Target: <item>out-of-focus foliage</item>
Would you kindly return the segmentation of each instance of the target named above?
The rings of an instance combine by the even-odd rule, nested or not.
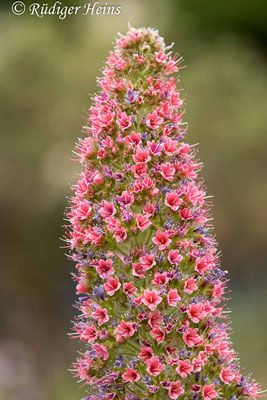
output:
[[[266,15],[259,0],[250,2],[226,1],[126,0],[120,2],[123,12],[118,16],[72,16],[63,21],[53,17],[13,16],[7,4],[0,12],[0,108],[1,112],[0,163],[1,184],[0,191],[2,236],[1,241],[2,285],[1,289],[0,400],[69,400],[78,399],[82,396],[66,369],[75,356],[78,345],[66,337],[73,314],[74,289],[69,274],[75,266],[66,261],[59,237],[63,235],[63,212],[66,205],[65,197],[71,194],[68,184],[79,170],[79,166],[69,160],[73,157],[71,151],[83,125],[84,110],[90,106],[89,94],[97,90],[96,78],[117,31],[126,32],[128,20],[134,26],[152,26],[158,28],[168,42],[175,42],[174,50],[182,54],[188,67],[182,71],[182,85],[185,89],[189,127],[188,140],[192,143],[199,142],[199,156],[205,167],[202,173],[210,195],[215,194],[212,212],[215,219],[215,229],[222,253],[223,267],[229,270],[232,314],[235,346],[240,353],[241,364],[254,372],[254,377],[266,387],[267,358],[265,333],[267,326],[265,316],[267,307],[265,257],[267,230],[266,201],[267,196],[266,161],[267,139],[267,99],[266,95],[267,75],[265,36]]]

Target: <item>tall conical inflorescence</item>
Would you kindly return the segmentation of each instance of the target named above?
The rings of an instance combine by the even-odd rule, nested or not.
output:
[[[94,99],[85,127],[86,137],[78,142],[76,152],[82,166],[82,172],[73,188],[75,193],[67,213],[70,222],[66,239],[71,250],[71,257],[77,264],[77,286],[79,317],[74,321],[73,335],[85,343],[83,350],[73,367],[74,373],[88,388],[88,400],[190,399],[219,400],[255,399],[259,396],[259,385],[241,374],[236,354],[229,339],[229,323],[223,302],[227,282],[224,271],[220,268],[216,243],[210,231],[207,197],[203,185],[196,175],[202,165],[195,158],[195,148],[184,142],[187,127],[183,120],[183,98],[178,79],[170,76],[181,68],[182,59],[172,55],[155,29],[130,29],[128,33],[120,36],[104,67],[103,77],[98,80],[101,91]]]

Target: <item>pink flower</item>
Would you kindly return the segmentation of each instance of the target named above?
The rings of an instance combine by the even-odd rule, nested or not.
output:
[[[154,284],[159,287],[166,285],[168,281],[167,274],[166,272],[161,273],[157,272],[156,272],[154,276],[154,278],[152,282]]]
[[[156,61],[159,63],[164,63],[168,57],[163,51],[160,51],[155,53],[156,57]]]
[[[148,218],[146,218],[148,217],[141,214],[138,214],[136,219],[138,228],[142,231],[146,230],[151,224],[151,220],[150,222]]]
[[[209,384],[211,385],[205,385],[202,391],[202,395],[204,399],[205,400],[210,400],[218,396],[218,393],[214,390],[215,386],[214,384]]]
[[[111,296],[120,288],[121,284],[119,281],[118,277],[114,277],[108,276],[107,279],[108,282],[104,284],[105,289],[107,292],[109,296]]]
[[[144,295],[142,301],[148,308],[152,310],[152,311],[156,309],[157,305],[162,301],[162,297],[159,296],[156,290],[154,290],[150,291],[146,289],[144,292]]]
[[[152,111],[154,112],[148,114],[148,118],[147,125],[148,126],[152,129],[155,130],[157,130],[163,122],[164,120],[158,114],[156,110]]]
[[[169,305],[172,306],[176,306],[177,302],[181,300],[181,298],[178,294],[177,289],[170,289],[167,295],[167,300]]]
[[[161,316],[157,310],[156,310],[151,313],[149,313],[149,319],[148,323],[151,328],[158,328],[163,320],[162,314]]]
[[[107,217],[106,219],[105,217],[105,221],[107,225],[107,229],[110,231],[114,231],[118,229],[119,229],[120,225],[120,222],[115,218],[111,217]]]
[[[147,363],[148,367],[147,368],[148,373],[153,376],[157,376],[158,375],[164,370],[165,366],[164,364],[159,362],[159,358],[155,356],[154,355]]]
[[[184,332],[183,338],[184,342],[190,347],[193,347],[197,345],[202,341],[201,337],[197,334],[198,330],[198,328],[193,329],[189,328],[186,332],[185,334]]]
[[[141,261],[142,264],[146,270],[150,269],[156,264],[155,260],[155,256],[152,254],[147,253],[145,256],[141,257],[140,261]]]
[[[146,363],[151,359],[152,359],[154,355],[153,352],[152,347],[148,347],[148,346],[146,347],[142,347],[140,353],[139,352],[138,357],[145,363]]]
[[[131,192],[127,191],[123,191],[122,195],[117,197],[117,201],[120,202],[118,203],[126,207],[130,207],[134,200],[134,196]]]
[[[182,106],[183,104],[183,100],[180,99],[180,95],[178,91],[178,93],[174,91],[171,94],[170,102],[173,107],[178,108]]]
[[[171,239],[169,237],[167,233],[160,230],[159,229],[156,233],[156,236],[153,237],[152,240],[156,245],[158,245],[159,250],[163,250],[171,243]]]
[[[132,125],[131,120],[131,116],[127,116],[126,112],[121,112],[123,113],[119,113],[117,118],[117,122],[121,130],[123,131],[130,127]]]
[[[168,259],[171,264],[176,264],[182,261],[183,257],[179,252],[178,250],[170,250],[169,254],[168,255]]]
[[[77,208],[76,213],[79,219],[82,220],[87,219],[90,215],[91,217],[91,207],[89,203],[90,202],[84,201],[80,203],[78,209]]]
[[[172,209],[172,210],[177,211],[179,207],[182,202],[183,201],[179,198],[177,190],[172,192],[167,192],[166,195],[165,204]]]
[[[136,289],[134,285],[134,282],[127,282],[129,283],[124,283],[123,286],[123,292],[128,295],[133,295],[135,293]]]
[[[176,399],[181,395],[184,393],[184,389],[181,386],[181,381],[177,381],[175,382],[171,382],[168,393],[170,398],[172,399]]]
[[[99,358],[104,358],[102,359],[107,360],[109,356],[109,354],[107,350],[107,347],[103,345],[98,344],[94,344],[93,343],[92,348],[95,352],[96,357]]]
[[[101,185],[104,181],[104,179],[102,175],[101,175],[99,171],[97,171],[93,174],[92,179],[93,177],[93,183],[97,185]]]
[[[76,293],[79,294],[85,293],[89,291],[87,290],[89,290],[87,285],[82,282],[80,283],[78,283],[76,287]]]
[[[91,325],[93,326],[87,326],[84,332],[83,333],[83,337],[85,340],[89,340],[87,341],[92,344],[97,339],[98,333],[95,327],[95,326]]]
[[[98,264],[96,268],[97,271],[99,275],[102,279],[104,279],[108,276],[113,274],[114,272],[114,270],[112,266],[112,260],[110,259],[105,260],[101,259]]]
[[[175,169],[172,164],[168,163],[161,165],[161,174],[166,180],[171,181],[172,181],[175,173]]]
[[[151,159],[150,155],[149,157],[149,153],[148,149],[144,149],[144,150],[138,146],[134,155],[133,154],[133,159],[135,163],[143,162],[146,163],[150,161]]]
[[[124,227],[120,227],[116,229],[114,234],[113,235],[113,236],[116,240],[119,244],[119,242],[123,242],[126,239],[127,235],[126,229]]]
[[[140,278],[145,278],[145,271],[146,271],[142,263],[141,262],[139,263],[134,263],[133,266],[133,270],[132,274],[135,276],[139,277]]]
[[[190,361],[191,360],[187,359],[183,361],[181,360],[178,361],[178,367],[176,369],[177,372],[183,379],[187,377],[187,375],[191,373],[193,369],[192,364],[191,366]]]
[[[198,304],[193,303],[191,305],[190,303],[189,309],[187,312],[188,315],[193,322],[197,323],[204,318],[205,318],[206,314],[202,303],[196,303]]]
[[[193,217],[190,210],[185,208],[181,210],[180,209],[179,214],[182,220],[189,220],[193,218]]]
[[[152,216],[154,214],[155,210],[155,208],[151,203],[147,202],[143,210],[144,212],[147,216],[148,217]]]
[[[178,147],[177,149],[178,142],[175,140],[173,140],[169,137],[168,137],[165,139],[164,150],[167,155],[173,156],[172,155],[177,153],[178,151]]]
[[[109,321],[109,317],[105,308],[103,309],[97,307],[95,313],[94,311],[91,315],[96,319],[99,326],[100,326],[104,323],[108,321]]]
[[[137,178],[147,176],[147,165],[148,164],[141,162],[132,166],[131,169],[134,173],[134,176]]]
[[[150,151],[151,154],[154,155],[160,155],[162,151],[163,147],[163,146],[158,143],[157,143],[154,141],[150,142],[149,140],[147,143],[149,147]]]
[[[93,244],[97,245],[97,246],[101,244],[101,235],[98,231],[96,226],[94,226],[93,231],[91,227],[90,226],[86,232],[83,243],[86,244],[90,242]]]
[[[100,208],[99,213],[103,218],[109,217],[114,215],[116,212],[116,210],[113,203],[111,201],[110,203],[104,200],[103,203],[104,204],[103,207]]]
[[[116,336],[116,341],[119,342],[123,341],[123,340],[128,338],[134,335],[136,328],[135,329],[135,324],[130,322],[126,322],[123,320],[121,320],[121,323],[115,328],[114,332]]]
[[[178,70],[178,66],[177,68],[176,63],[172,58],[165,66],[166,75],[170,74],[174,72],[177,72]]]
[[[234,380],[235,376],[234,372],[233,374],[230,367],[225,368],[223,367],[220,373],[220,378],[224,383],[229,384]]]
[[[127,382],[133,383],[139,380],[140,379],[140,375],[139,374],[135,369],[127,368],[126,367],[126,372],[122,374],[122,378],[124,383]]]
[[[165,337],[165,332],[159,328],[155,328],[150,331],[150,335],[156,340],[158,344],[162,343]]]
[[[194,278],[190,278],[185,282],[184,287],[184,291],[189,294],[191,294],[196,290],[197,290],[196,280]]]
[[[201,257],[203,258],[197,258],[195,264],[195,271],[199,272],[202,275],[208,270],[211,268],[212,264],[212,260],[206,257]]]

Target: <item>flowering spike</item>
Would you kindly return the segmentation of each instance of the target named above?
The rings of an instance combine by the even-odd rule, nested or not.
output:
[[[226,272],[220,269],[216,243],[210,232],[208,202],[204,187],[196,178],[201,165],[195,157],[195,148],[184,142],[187,127],[183,120],[183,98],[176,86],[179,80],[169,76],[182,68],[181,59],[171,55],[157,31],[150,29],[135,29],[131,27],[125,36],[120,34],[103,70],[103,77],[97,80],[102,92],[94,97],[85,128],[88,135],[78,141],[76,152],[82,165],[82,171],[73,189],[75,193],[67,213],[70,222],[66,239],[71,251],[71,257],[77,264],[76,291],[79,296],[77,307],[81,313],[74,323],[73,335],[86,343],[86,349],[74,365],[75,374],[89,389],[88,400],[185,399],[223,400],[252,399],[259,397],[259,385],[241,374],[236,356],[229,338],[229,322],[225,314],[225,306],[220,304],[226,290]]]

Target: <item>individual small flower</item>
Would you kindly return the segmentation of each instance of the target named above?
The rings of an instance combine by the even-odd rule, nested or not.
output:
[[[169,237],[167,233],[160,230],[159,229],[156,233],[156,236],[153,237],[152,240],[158,247],[159,250],[163,250],[171,243],[171,239]]]
[[[161,174],[166,180],[171,181],[172,181],[175,173],[175,169],[171,163],[161,164]]]
[[[119,227],[115,229],[115,233],[113,235],[114,238],[116,239],[117,243],[123,242],[127,237],[127,232],[125,228],[120,226],[121,227]]]
[[[190,304],[188,312],[187,311],[188,315],[193,322],[197,323],[204,318],[205,318],[206,314],[202,303],[196,303],[198,304],[193,303],[191,304]]]
[[[189,359],[185,359],[187,360],[179,360],[178,363],[178,367],[176,369],[177,373],[184,379],[186,378],[188,374],[190,374],[193,370],[193,368],[191,364]]]
[[[185,282],[184,287],[184,291],[189,294],[191,294],[195,291],[196,291],[198,287],[197,286],[195,282],[197,281],[193,278],[190,278]]]
[[[166,195],[165,204],[172,209],[172,210],[177,211],[179,207],[182,202],[181,198],[179,196],[177,191],[173,191],[175,192],[167,192]]]
[[[113,203],[111,202],[103,201],[103,206],[100,208],[99,213],[103,218],[109,217],[114,215],[116,212],[116,210]]]
[[[183,338],[184,342],[190,347],[193,347],[199,344],[202,340],[200,336],[199,336],[197,332],[198,332],[198,328],[193,329],[189,328],[186,332],[185,334],[184,332]]]
[[[121,287],[121,283],[120,283],[118,278],[117,276],[115,277],[108,276],[107,279],[108,282],[104,285],[106,291],[109,296],[113,296],[114,293]]]
[[[138,228],[142,231],[146,230],[152,223],[149,220],[147,216],[140,214],[138,214],[136,218]]]
[[[133,154],[133,159],[135,163],[143,162],[146,163],[150,161],[151,159],[148,149],[143,149],[139,147],[137,147],[134,156]]]
[[[148,363],[148,361],[152,359],[154,356],[152,347],[144,346],[143,348],[142,346],[140,353],[139,352],[138,356],[144,363]]]
[[[156,310],[151,313],[149,313],[149,318],[148,323],[151,328],[158,328],[163,320],[163,316],[160,314],[159,314],[158,310]]]
[[[223,367],[220,373],[220,378],[224,383],[229,384],[234,380],[235,376],[236,375],[232,372],[230,367],[225,368]]]
[[[133,275],[138,277],[141,278],[145,278],[145,274],[146,270],[141,262],[139,263],[134,263],[133,265],[133,269],[132,273]]]
[[[177,304],[181,299],[181,298],[178,294],[177,289],[170,289],[167,295],[167,300],[169,305],[172,306],[176,306]]]
[[[179,214],[182,220],[187,220],[185,221],[192,219],[193,217],[191,212],[190,209],[184,208],[178,212],[180,213]]]
[[[100,326],[104,323],[109,321],[109,317],[106,308],[102,309],[99,307],[97,307],[95,312],[94,312],[91,314],[93,318],[97,321],[98,325],[99,326]]]
[[[154,276],[154,278],[152,282],[154,284],[159,287],[166,285],[168,281],[167,273],[165,272],[162,273],[156,272]]]
[[[150,331],[150,334],[154,340],[156,340],[158,344],[162,343],[165,337],[165,333],[162,329],[158,328],[155,328]]]
[[[155,207],[150,203],[148,201],[143,209],[143,211],[147,216],[148,218],[152,216],[154,214],[155,210]]]
[[[160,51],[155,53],[156,57],[156,61],[159,63],[164,63],[168,57],[163,51]]]
[[[171,382],[169,388],[168,392],[169,398],[173,399],[177,399],[178,397],[184,393],[184,390],[182,386],[181,385],[181,381],[177,381],[175,382]]]
[[[150,153],[153,155],[157,156],[161,154],[163,147],[161,144],[157,143],[154,141],[150,142],[149,140],[147,143],[149,147]]]
[[[133,172],[135,177],[137,178],[147,176],[147,164],[143,162],[139,162],[131,167],[131,169]]]
[[[98,333],[94,325],[90,325],[92,326],[87,326],[84,332],[83,333],[83,337],[86,341],[87,339],[90,344],[94,343],[97,338],[98,334]]]
[[[96,268],[97,271],[99,275],[102,279],[104,279],[108,276],[113,274],[114,273],[114,269],[112,266],[112,261],[111,259],[105,260],[101,259],[98,264]]]
[[[103,345],[98,344],[94,344],[93,343],[92,348],[95,352],[96,357],[99,358],[104,358],[102,359],[107,360],[109,356],[109,354],[107,350],[107,347]]]
[[[179,263],[183,260],[183,256],[180,254],[178,250],[170,250],[170,252],[168,254],[168,259],[171,264],[175,264]]]
[[[84,220],[91,216],[92,212],[91,211],[92,209],[89,203],[90,202],[84,201],[80,203],[78,209],[77,207],[76,213],[78,217],[80,220]]]
[[[140,375],[135,369],[127,368],[126,367],[126,372],[122,374],[123,383],[124,382],[128,382],[133,383],[139,380],[140,379]]]
[[[210,400],[217,397],[218,395],[218,394],[215,390],[215,385],[213,384],[209,384],[211,385],[206,385],[204,386],[202,391],[202,395],[204,399],[205,400]]]
[[[159,375],[165,368],[165,365],[162,363],[160,363],[159,358],[155,356],[154,355],[147,363],[147,370],[150,375],[155,376]]]
[[[162,301],[162,297],[159,296],[157,290],[154,290],[150,291],[146,289],[144,292],[144,295],[142,301],[148,308],[152,310],[152,311],[156,309],[157,305]]]
[[[127,191],[123,191],[121,196],[117,196],[117,199],[118,203],[128,208],[129,207],[130,207],[134,200],[134,196],[131,192]]]
[[[131,282],[127,282],[123,284],[123,292],[128,295],[134,295],[135,291],[136,293],[136,287],[135,289],[134,283],[132,280]]]
[[[148,114],[148,118],[147,125],[148,126],[152,129],[155,130],[157,130],[163,122],[164,121],[162,117],[159,116],[156,110],[152,111],[154,112]]]
[[[118,325],[114,331],[114,332],[116,336],[116,341],[119,342],[123,341],[123,340],[128,338],[134,335],[135,331],[136,331],[134,323],[123,321],[125,320],[122,320],[119,326]]]
[[[121,130],[123,131],[127,129],[132,125],[131,120],[131,116],[127,116],[126,112],[123,112],[119,114],[117,118],[117,122]]]
[[[165,139],[164,150],[167,155],[173,156],[172,155],[177,153],[178,151],[178,141],[174,140],[173,140],[169,137],[168,137]]]
[[[152,254],[147,253],[145,256],[141,257],[140,261],[146,270],[150,269],[156,264],[155,260],[155,256]]]

